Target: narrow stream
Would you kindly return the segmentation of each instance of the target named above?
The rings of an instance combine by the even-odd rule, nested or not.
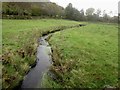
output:
[[[39,40],[40,44],[37,49],[37,63],[35,67],[31,69],[29,73],[28,73],[23,81],[21,88],[40,88],[40,85],[43,74],[44,73],[48,70],[51,65],[51,61],[52,62],[50,54],[51,54],[51,48],[48,43],[45,39],[46,39],[51,35],[46,35],[48,36],[41,37]]]
[[[28,88],[41,88],[40,83],[41,85],[42,79],[42,77],[44,73],[48,71],[48,70],[52,64],[52,59],[51,54],[52,54],[51,50],[51,46],[50,48],[48,41],[47,43],[46,39],[49,38],[52,34],[53,33],[63,30],[63,29],[57,29],[59,30],[52,31],[49,33],[42,36],[44,37],[40,37],[39,42],[40,43],[37,49],[37,59],[36,66],[29,71],[29,72],[25,77],[25,78],[22,83],[21,88],[21,89]],[[84,24],[80,24],[76,26],[68,27],[71,28],[85,26]],[[67,28],[63,28],[65,29]]]

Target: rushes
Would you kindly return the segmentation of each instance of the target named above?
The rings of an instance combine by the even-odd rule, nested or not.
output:
[[[60,83],[63,84],[65,83],[65,79],[64,75],[69,72],[73,69],[76,63],[74,62],[76,61],[71,60],[67,60],[63,62],[61,58],[62,56],[61,54],[60,56],[60,51],[57,51],[59,50],[55,48],[51,51],[53,51],[53,55],[52,56],[53,60],[53,64],[50,69],[50,70],[55,76],[56,77],[52,77],[55,81]]]
[[[22,58],[26,57],[25,56],[25,52],[22,48],[18,50],[17,51],[18,55]]]
[[[39,37],[39,32],[34,32],[29,34],[30,36],[31,37],[26,36],[24,37],[28,37],[25,43],[23,39],[22,42],[20,38],[22,38],[19,33],[18,37],[19,35],[19,38],[17,38],[18,43],[17,43],[19,47],[16,49],[17,48],[13,49],[8,49],[3,46],[4,50],[2,57],[3,66],[5,67],[2,67],[3,71],[2,75],[3,77],[2,81],[3,85],[3,88],[11,88],[17,85],[19,82],[20,81],[22,80],[24,75],[27,73],[30,68],[30,65],[34,63],[35,62],[35,58],[36,54],[35,56],[37,49],[36,51],[38,44],[37,45],[37,40]],[[28,34],[26,31],[26,33],[20,32],[26,35]]]

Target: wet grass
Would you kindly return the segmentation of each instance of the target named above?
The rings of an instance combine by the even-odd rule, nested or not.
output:
[[[76,28],[70,29],[64,31],[58,32],[53,35],[49,41],[52,47],[53,51],[53,65],[50,70],[50,71],[54,73],[55,77],[53,78],[49,77],[46,73],[44,76],[44,80],[42,84],[43,87],[51,88],[79,88],[77,87],[84,88],[113,88],[118,87],[118,26],[115,24],[91,23],[87,23],[87,26],[83,27]]]
[[[18,85],[21,80],[22,80],[25,75],[29,70],[31,67],[33,63],[34,65],[36,58],[36,54],[38,43],[38,38],[43,34],[49,31],[50,31],[62,28],[66,26],[69,27],[67,26],[77,25],[78,23],[79,22],[65,20],[61,20],[47,19],[43,19],[39,20],[3,20],[2,23],[2,59],[3,63],[2,70],[2,74],[3,80],[2,78],[3,88],[12,88]]]

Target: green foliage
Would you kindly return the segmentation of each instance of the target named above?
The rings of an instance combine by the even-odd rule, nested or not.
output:
[[[94,13],[95,9],[93,8],[88,8],[86,11],[86,16],[88,21],[92,21],[94,19],[95,15]]]
[[[86,11],[86,15],[89,16],[93,15],[93,14],[95,10],[94,8],[88,8]]]
[[[94,8],[88,8],[85,13],[83,9],[80,10],[80,11],[73,7],[71,3],[70,2],[66,8],[64,8],[60,6],[55,3],[49,2],[38,2],[40,3],[36,2],[3,2],[2,9],[3,9],[2,12],[2,18],[13,19],[33,19],[50,18],[64,18],[77,21],[94,21],[111,22],[117,22],[117,18],[115,17],[111,17],[106,13],[103,11],[103,14],[101,18],[101,10],[99,9],[97,9],[96,13]],[[86,16],[85,14],[86,12]]]
[[[34,3],[36,2],[32,3],[34,2],[29,3],[31,2],[24,2],[26,3],[18,2],[20,3],[16,2],[11,2],[7,3],[9,2],[4,2],[3,5],[3,9],[2,14],[3,12],[3,18],[8,18],[6,17],[11,18],[17,17],[15,18],[20,19],[21,15],[23,18],[21,19],[26,19],[26,15],[30,20],[31,17],[29,16],[48,16],[54,18],[63,18],[64,16],[64,11],[63,7],[59,6],[58,5],[54,3],[48,2],[44,3],[46,2]],[[11,17],[12,14],[13,17]],[[10,16],[6,16],[9,15],[10,15]]]
[[[65,14],[67,19],[79,21],[80,19],[80,12],[75,8],[73,8],[71,3],[68,3],[70,4],[66,7],[65,12]],[[83,12],[82,13],[83,15]]]

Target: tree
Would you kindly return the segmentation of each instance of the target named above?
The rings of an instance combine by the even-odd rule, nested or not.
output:
[[[73,16],[73,8],[71,3],[69,3],[67,7],[65,9],[65,15],[67,19],[73,19],[72,14]]]
[[[98,10],[93,14],[93,20],[96,21],[100,21],[101,10],[100,9],[96,9]]]
[[[88,8],[86,11],[87,20],[92,21],[94,18],[93,17],[95,9],[93,8]]]
[[[65,14],[67,19],[79,21],[80,19],[80,11],[75,8],[73,8],[71,3],[69,3],[67,7],[65,9]]]
[[[83,21],[85,20],[84,10],[82,8],[80,11],[80,20]]]
[[[97,9],[96,13],[99,18],[101,14],[101,10],[99,9]]]
[[[86,11],[86,16],[92,16],[95,10],[94,8],[88,8]]]
[[[80,12],[75,8],[73,8],[73,12],[72,19],[73,20],[79,21],[80,19]]]
[[[109,22],[110,18],[110,17],[106,12],[104,9],[103,14],[103,21],[108,22]]]

